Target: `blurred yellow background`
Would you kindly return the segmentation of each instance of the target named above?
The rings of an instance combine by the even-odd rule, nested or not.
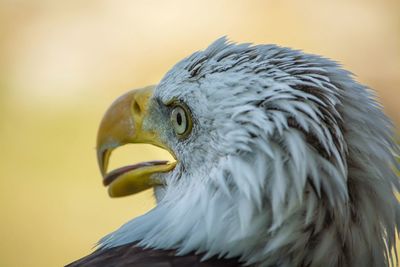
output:
[[[400,0],[374,1],[359,0],[355,1],[211,1],[130,1],[126,0],[104,1],[0,0],[0,245],[0,266],[61,266],[89,253],[97,240],[129,219],[143,213],[155,204],[149,191],[136,196],[120,199],[110,199],[102,185],[95,157],[95,138],[98,124],[105,110],[113,99],[129,89],[157,83],[174,63],[193,52],[204,48],[215,39],[224,35],[237,42],[274,43],[324,55],[339,61],[348,69],[357,74],[357,80],[376,89],[388,114],[400,125]],[[166,158],[165,152],[147,146],[129,147],[116,152],[111,161],[114,167],[138,161]]]

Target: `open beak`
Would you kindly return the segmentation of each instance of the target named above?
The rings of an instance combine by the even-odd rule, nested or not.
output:
[[[119,197],[134,194],[157,185],[161,185],[160,181],[155,180],[151,174],[171,171],[175,166],[177,162],[157,161],[144,162],[119,168],[108,173],[107,170],[109,159],[113,150],[118,147],[130,143],[143,143],[152,144],[165,149],[171,152],[169,148],[161,142],[158,133],[143,129],[143,122],[148,114],[152,94],[153,96],[154,86],[150,86],[142,89],[133,90],[116,99],[106,112],[102,120],[98,131],[97,140],[97,154],[98,162],[103,179],[104,186],[108,186],[108,192],[111,197]]]

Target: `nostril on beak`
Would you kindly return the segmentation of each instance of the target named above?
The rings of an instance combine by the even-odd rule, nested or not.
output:
[[[141,111],[141,110],[140,106],[136,100],[135,98],[133,106],[133,110],[135,114],[140,115]]]

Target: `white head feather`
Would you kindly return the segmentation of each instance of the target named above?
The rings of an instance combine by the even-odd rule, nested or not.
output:
[[[188,105],[193,115],[194,127],[190,137],[183,141],[169,141],[180,161],[174,171],[162,177],[167,185],[156,190],[157,206],[148,213],[129,222],[100,241],[101,247],[112,247],[136,241],[142,246],[165,249],[176,249],[181,254],[195,251],[205,253],[206,258],[216,255],[226,257],[238,256],[245,262],[262,266],[384,266],[391,262],[396,233],[400,225],[400,207],[394,193],[400,190],[399,180],[395,173],[399,166],[394,155],[399,151],[392,139],[392,126],[369,89],[354,81],[349,72],[342,70],[336,63],[324,58],[273,45],[231,44],[221,37],[204,51],[197,52],[180,62],[170,70],[156,88],[154,97],[164,102],[176,97]]]

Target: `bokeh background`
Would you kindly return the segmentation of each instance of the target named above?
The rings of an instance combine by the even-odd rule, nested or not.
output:
[[[324,55],[339,61],[356,75],[358,80],[376,90],[388,114],[400,126],[400,0],[280,1],[211,1],[183,1],[77,0],[63,1],[41,0],[0,0],[0,224],[0,266],[61,266],[88,253],[98,239],[131,218],[143,213],[154,205],[151,192],[145,192],[136,196],[120,199],[110,199],[102,185],[95,158],[95,138],[98,124],[103,113],[113,99],[129,89],[157,83],[174,63],[193,52],[204,48],[215,39],[224,35],[237,42],[274,43]],[[125,147],[117,151],[111,162],[114,167],[138,161],[169,158],[164,152],[144,145]]]

